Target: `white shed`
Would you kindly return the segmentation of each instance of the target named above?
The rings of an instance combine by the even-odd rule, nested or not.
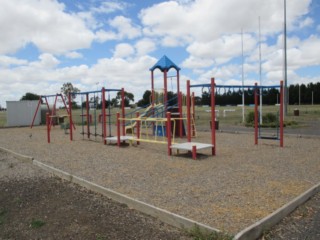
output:
[[[39,101],[37,100],[26,100],[24,101],[8,101],[6,102],[7,108],[7,126],[30,126],[32,122]],[[36,116],[34,123],[34,125],[40,125],[41,119],[41,113],[40,108]]]

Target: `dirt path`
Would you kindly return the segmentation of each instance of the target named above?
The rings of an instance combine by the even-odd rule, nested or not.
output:
[[[155,219],[128,208],[124,205],[115,202],[103,196],[84,189],[78,186],[54,177],[47,176],[47,173],[28,163],[21,163],[9,155],[0,151],[0,239],[93,239],[97,240],[108,239],[193,239],[185,233],[169,226]]]

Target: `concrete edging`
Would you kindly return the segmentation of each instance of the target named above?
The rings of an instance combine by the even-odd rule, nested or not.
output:
[[[190,230],[195,228],[196,225],[200,230],[204,232],[220,232],[220,230],[211,227],[195,221],[154,206],[135,199],[96,184],[81,178],[68,173],[45,164],[40,162],[36,160],[33,160],[33,164],[61,178],[79,185],[93,191],[101,194],[112,199],[117,202],[125,204],[129,207],[136,210],[151,216],[157,218],[166,223],[172,226],[185,230]]]
[[[26,156],[12,151],[8,149],[0,147],[0,151],[6,152],[13,155],[18,159],[21,161],[29,163],[32,163],[33,161],[33,157]]]
[[[239,232],[233,239],[236,240],[253,240],[259,238],[264,232],[264,231],[268,230],[275,225],[281,221],[281,220],[292,212],[298,207],[304,203],[309,199],[319,192],[320,192],[320,183],[317,184],[294,199],[266,217],[262,219],[250,226]]]

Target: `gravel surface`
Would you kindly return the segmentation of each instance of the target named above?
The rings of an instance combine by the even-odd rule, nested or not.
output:
[[[260,240],[301,240],[305,239],[310,240],[320,240],[320,193],[318,193],[304,204],[296,209],[295,211],[285,218],[270,231],[263,236]]]
[[[92,239],[96,240],[111,239],[158,239],[187,240],[192,238],[184,232],[167,225],[154,218],[147,216],[129,208],[122,204],[117,203],[99,194],[94,193],[69,182],[63,181],[57,178],[51,176],[46,172],[31,164],[19,161],[6,153],[0,151],[0,239],[72,239],[79,240],[83,239],[88,240]]]
[[[8,148],[16,152],[33,157],[37,160],[142,201],[233,234],[238,232],[271,213],[320,181],[319,147],[319,138],[303,138],[289,137],[285,138],[285,148],[279,148],[277,141],[260,140],[259,145],[255,146],[252,134],[237,134],[217,133],[217,156],[211,157],[209,149],[198,155],[199,160],[193,161],[190,157],[185,155],[168,157],[165,145],[143,143],[139,146],[124,147],[120,149],[115,146],[103,145],[98,137],[97,141],[83,140],[79,133],[75,133],[76,140],[70,143],[69,136],[64,134],[63,130],[56,128],[52,131],[52,143],[47,145],[45,128],[37,127],[31,130],[27,128],[5,129],[0,129],[0,146]],[[210,137],[209,133],[200,132],[196,142],[210,142]]]

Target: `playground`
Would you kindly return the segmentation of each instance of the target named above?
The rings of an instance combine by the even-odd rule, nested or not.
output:
[[[296,135],[284,134],[283,104],[282,100],[283,88],[282,81],[279,85],[269,86],[228,86],[215,84],[214,77],[207,84],[193,85],[188,80],[185,99],[181,94],[179,86],[179,68],[164,56],[151,69],[151,104],[142,109],[126,112],[123,104],[115,111],[105,105],[106,96],[113,92],[119,92],[124,103],[124,88],[110,89],[104,88],[91,92],[69,93],[69,103],[73,94],[81,98],[82,109],[76,111],[64,104],[64,113],[60,114],[55,105],[50,109],[46,95],[44,99],[48,108],[45,126],[35,126],[20,128],[1,129],[0,146],[33,158],[38,161],[59,170],[142,202],[208,226],[234,235],[274,212],[320,182],[320,167],[318,161],[320,138],[311,135],[307,138]],[[219,131],[219,119],[230,118],[244,109],[236,107],[219,108],[215,103],[215,95],[222,89],[226,91],[249,91],[255,100],[250,107],[253,113],[253,125],[246,133],[235,131]],[[267,88],[278,89],[281,102],[271,110],[278,113],[277,126],[269,131],[260,127],[259,122],[258,99]],[[176,72],[177,97],[174,104],[168,104],[173,99],[167,99],[167,71],[173,68]],[[210,107],[203,108],[195,107],[195,98],[193,90],[197,88],[206,88],[211,98]],[[159,94],[155,89],[153,72],[159,68],[163,74],[164,87]],[[95,99],[99,93],[102,99],[102,109],[98,111],[95,100],[90,103],[90,98]],[[63,121],[59,125],[54,124],[54,119]],[[162,103],[157,101],[157,96],[162,96]],[[202,122],[199,127],[196,122]]]
[[[254,145],[252,134],[239,134],[217,133],[217,139],[219,145],[216,156],[211,156],[209,149],[198,157],[199,161],[192,161],[189,156],[166,156],[166,145],[157,145],[150,143],[119,148],[112,145],[103,145],[99,142],[91,141],[83,141],[81,134],[74,134],[78,137],[72,142],[57,142],[47,145],[45,127],[37,127],[30,138],[30,128],[10,129],[1,129],[0,145],[24,155],[31,156],[44,163],[118,192],[205,224],[234,234],[271,213],[320,181],[319,173],[318,154],[319,139],[305,139],[294,137],[287,137],[285,147],[281,148],[275,143],[265,140],[258,145]],[[210,142],[209,132],[202,132],[199,141]],[[52,131],[52,138],[59,138],[63,133],[60,128]]]

